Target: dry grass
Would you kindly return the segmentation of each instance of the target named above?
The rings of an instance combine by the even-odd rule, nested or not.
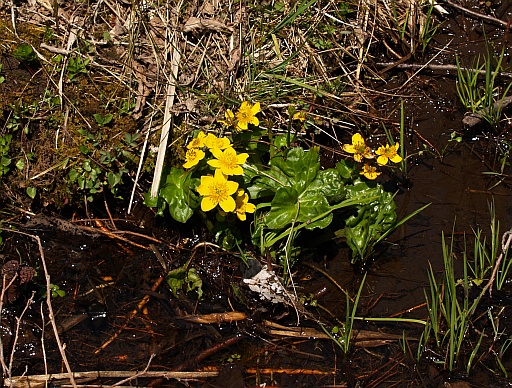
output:
[[[400,60],[418,53],[427,16],[425,7],[419,0],[392,2],[387,0],[339,3],[313,1],[253,4],[241,2],[211,0],[200,3],[179,1],[165,3],[142,2],[131,5],[120,1],[62,3],[56,10],[50,0],[39,0],[20,5],[2,4],[2,26],[8,37],[2,51],[7,55],[23,42],[29,43],[39,56],[42,66],[39,76],[46,79],[45,89],[60,97],[59,127],[54,139],[41,142],[46,150],[38,153],[57,155],[30,165],[25,177],[38,176],[40,183],[48,183],[42,173],[71,156],[70,166],[78,162],[75,149],[81,144],[76,135],[76,128],[98,129],[92,114],[108,112],[114,114],[114,123],[105,136],[104,147],[108,148],[126,132],[140,132],[150,145],[141,156],[150,170],[155,162],[155,148],[166,136],[157,135],[164,127],[169,130],[168,147],[164,142],[157,164],[179,160],[184,136],[194,129],[221,130],[215,120],[223,116],[223,111],[245,99],[262,102],[267,125],[276,128],[286,125],[288,104],[310,111],[313,127],[336,138],[360,125],[371,126],[378,118],[372,108],[372,91],[365,79],[380,77],[373,65],[383,48],[390,60]],[[77,82],[67,82],[66,71],[71,60],[78,57],[90,60],[87,73]],[[123,118],[119,113],[122,103],[135,103],[129,116]],[[55,63],[56,56],[62,56],[62,62]],[[60,176],[52,174],[51,180]]]

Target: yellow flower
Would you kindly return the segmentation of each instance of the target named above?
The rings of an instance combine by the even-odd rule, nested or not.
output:
[[[201,148],[204,146],[204,142],[206,137],[206,134],[202,131],[200,131],[197,136],[197,137],[191,140],[187,146],[187,149],[196,148]]]
[[[233,212],[236,207],[236,203],[232,196],[238,189],[238,182],[228,181],[225,175],[218,169],[215,172],[214,176],[201,176],[201,183],[197,189],[198,193],[203,197],[201,203],[201,210],[206,212],[213,209],[218,205],[220,205],[221,209],[226,212]]]
[[[236,119],[234,114],[229,108],[225,113],[225,120],[218,120],[219,122],[223,124],[227,127],[235,126],[236,124]]]
[[[301,120],[299,121],[304,122],[306,118],[306,112],[304,111],[298,111],[300,112],[296,112],[293,116],[293,120]]]
[[[209,160],[207,163],[211,166],[222,171],[223,174],[228,175],[243,175],[243,170],[240,165],[244,164],[247,159],[249,155],[246,153],[237,154],[236,152],[231,146],[223,151],[217,148],[213,148],[210,150],[213,155],[216,159]]]
[[[260,110],[260,104],[259,102],[253,105],[244,100],[236,114],[237,121],[237,128],[241,130],[247,130],[249,124],[257,126],[259,125],[259,119],[255,116]]]
[[[228,138],[222,137],[219,138],[212,134],[213,133],[208,133],[208,134],[205,140],[204,144],[211,150],[215,148],[220,150],[225,149],[232,146],[231,145],[230,141]]]
[[[236,204],[235,212],[238,218],[242,221],[246,221],[246,213],[254,213],[257,207],[253,204],[248,202],[249,201],[249,197],[247,193],[245,193],[243,189],[237,191],[237,196],[235,200]]]
[[[363,170],[359,173],[361,174],[367,178],[367,179],[374,180],[382,173],[377,171],[376,167],[365,163],[363,167]]]
[[[381,165],[383,165],[387,164],[388,160],[390,160],[394,163],[398,163],[402,161],[402,157],[399,155],[397,153],[399,147],[399,143],[395,143],[395,145],[389,146],[389,144],[386,144],[386,147],[382,146],[377,149],[376,154],[379,155],[377,159],[377,163]]]
[[[198,164],[198,162],[204,158],[205,157],[205,153],[201,149],[195,148],[190,148],[186,153],[186,161],[183,165],[184,168],[190,168]]]
[[[370,147],[367,146],[362,136],[358,132],[352,136],[352,144],[343,144],[343,148],[346,152],[354,154],[354,161],[361,162],[363,158],[371,159],[375,156],[372,155]]]

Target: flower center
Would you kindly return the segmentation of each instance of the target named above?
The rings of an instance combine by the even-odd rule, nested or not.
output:
[[[222,164],[226,165],[224,166],[231,169],[236,167],[238,165],[237,160],[237,158],[235,154],[224,154],[222,160]]]
[[[220,182],[214,182],[210,187],[210,195],[213,199],[216,202],[220,202],[227,197],[227,193],[226,186],[224,183]]]
[[[361,143],[359,142],[354,144],[354,148],[356,152],[356,153],[360,154],[364,154],[366,149],[366,147],[365,143]]]

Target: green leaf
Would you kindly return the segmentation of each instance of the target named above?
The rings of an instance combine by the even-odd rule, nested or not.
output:
[[[203,293],[202,288],[202,281],[194,268],[188,269],[185,264],[184,266],[180,267],[169,272],[167,276],[167,282],[175,296],[177,295],[178,291],[182,289],[184,285],[187,285],[186,293],[195,289],[197,290],[199,299],[201,298]]]
[[[167,177],[165,185],[160,189],[159,195],[168,203],[171,216],[178,221],[184,223],[193,216],[194,209],[198,207],[198,200],[197,196],[192,189],[195,182],[192,178],[192,172],[186,172],[177,168],[171,168],[169,175]]]
[[[37,193],[37,189],[33,187],[27,187],[26,190],[27,195],[32,199],[34,199]]]
[[[286,156],[280,156],[273,158],[271,162],[274,171],[277,170],[278,174],[281,178],[285,178],[287,183],[293,187],[300,193],[304,191],[311,182],[315,179],[320,167],[320,163],[318,151],[317,149],[313,148],[308,151],[304,151],[301,147],[297,147],[290,150]]]
[[[24,159],[18,159],[15,164],[16,168],[19,170],[23,170],[25,166],[25,162]]]
[[[2,157],[0,160],[0,165],[6,167],[8,167],[10,165],[11,161],[11,159],[3,156]]]
[[[107,175],[107,181],[110,187],[111,188],[115,187],[121,180],[121,174],[117,174],[112,172],[108,172]]]
[[[301,196],[299,196],[296,190],[292,188],[280,188],[277,192],[271,204],[271,211],[265,216],[264,221],[269,228],[274,229],[282,229],[293,223],[308,223],[306,229],[313,229],[317,227],[324,228],[328,226],[332,220],[332,212],[324,217],[312,223],[311,219],[318,215],[329,211],[329,205],[326,198],[319,192],[308,191]]]
[[[78,171],[76,169],[72,168],[69,173],[69,180],[72,182],[74,182],[77,178],[79,175]]]

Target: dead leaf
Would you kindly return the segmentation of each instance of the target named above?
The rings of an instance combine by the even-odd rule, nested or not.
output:
[[[229,27],[223,23],[214,19],[201,19],[191,16],[187,21],[183,27],[182,31],[186,33],[189,32],[194,32],[206,29],[207,30],[218,32],[233,33],[234,31],[232,27]]]

